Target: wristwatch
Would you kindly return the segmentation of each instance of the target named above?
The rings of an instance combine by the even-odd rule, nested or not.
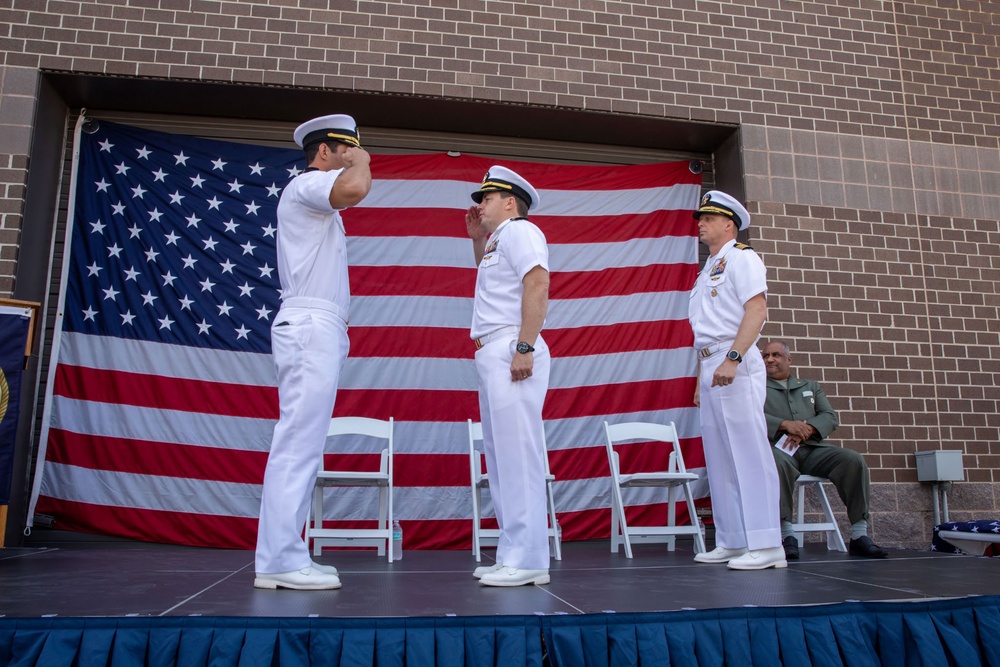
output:
[[[734,349],[729,351],[727,355],[727,359],[732,360],[738,363],[741,363],[743,359],[739,352]]]
[[[522,341],[517,344],[516,349],[517,353],[526,354],[534,351],[535,348],[528,344],[527,342]]]

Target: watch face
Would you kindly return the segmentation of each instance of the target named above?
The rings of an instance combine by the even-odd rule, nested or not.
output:
[[[533,351],[533,349],[528,343],[524,342],[519,342],[516,347],[517,352],[523,354]]]
[[[739,360],[740,356],[737,350],[731,350],[727,355],[729,359],[734,360],[734,361]]]

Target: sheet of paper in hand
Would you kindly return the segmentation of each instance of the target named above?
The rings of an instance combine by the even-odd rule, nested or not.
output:
[[[774,446],[788,454],[789,456],[793,456],[800,445],[789,442],[788,435],[784,435],[776,442]]]

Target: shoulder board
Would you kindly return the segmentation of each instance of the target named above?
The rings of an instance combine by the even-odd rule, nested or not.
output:
[[[741,243],[736,243],[734,247],[741,250],[752,249],[751,245]]]

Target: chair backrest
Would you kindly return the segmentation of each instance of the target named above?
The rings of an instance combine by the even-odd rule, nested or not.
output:
[[[664,442],[670,444],[672,449],[669,459],[668,472],[687,472],[683,459],[677,432],[674,422],[665,424],[646,422],[626,422],[615,424],[610,424],[605,420],[606,441],[610,462],[619,473],[617,454],[613,448],[615,444],[635,440]]]
[[[327,438],[342,435],[357,435],[383,439],[387,441],[386,447],[382,452],[380,464],[380,469],[384,472],[388,471],[391,480],[393,464],[393,434],[394,420],[391,416],[388,420],[359,417],[333,417],[328,428]]]
[[[327,435],[329,437],[337,435],[361,435],[392,440],[393,428],[393,418],[391,417],[387,420],[359,417],[336,417],[331,419]]]
[[[475,443],[483,440],[482,426],[481,422],[474,422],[470,419],[468,420],[469,436],[469,443],[470,457],[475,457]],[[547,446],[547,441],[543,430],[543,447],[545,455],[543,458],[546,475],[550,474]]]

